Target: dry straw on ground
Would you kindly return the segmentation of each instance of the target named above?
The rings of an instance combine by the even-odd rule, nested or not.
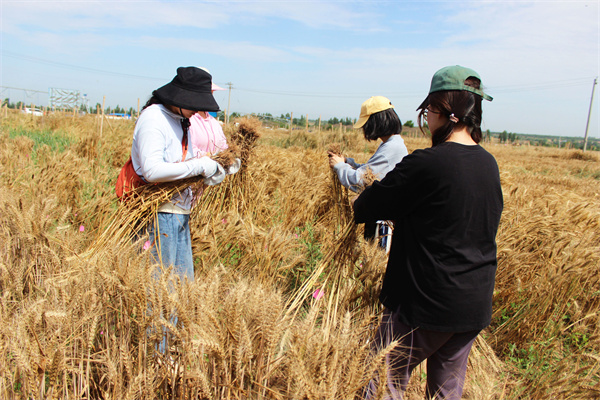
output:
[[[343,199],[334,195],[326,152],[330,143],[341,143],[345,154],[364,162],[376,148],[356,134],[287,132],[254,128],[262,136],[254,141],[240,176],[231,176],[201,196],[192,216],[193,249],[196,260],[196,281],[183,283],[167,273],[158,280],[151,278],[156,267],[137,241],[98,247],[94,257],[84,257],[118,209],[112,188],[119,168],[128,156],[133,125],[125,121],[112,121],[99,137],[99,122],[92,117],[46,116],[39,120],[11,114],[1,120],[0,147],[0,382],[1,399],[37,398],[178,398],[355,399],[374,372],[384,373],[383,354],[371,355],[367,344],[380,312],[377,297],[386,258],[381,250],[363,241],[360,234],[336,208]],[[510,399],[533,398],[584,399],[600,397],[599,245],[600,229],[600,164],[596,157],[573,157],[573,151],[493,145],[485,145],[499,160],[506,204],[498,237],[499,265],[492,324],[479,338],[470,357],[465,393],[466,399]],[[406,398],[423,398],[422,368],[414,374]],[[409,150],[427,146],[427,141],[407,138]],[[166,331],[166,351],[156,350]]]

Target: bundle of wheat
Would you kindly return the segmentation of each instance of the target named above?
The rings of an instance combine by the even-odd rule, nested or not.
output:
[[[237,118],[232,128],[225,130],[228,138],[228,149],[211,157],[227,168],[237,158],[241,160],[240,170],[233,176],[225,182],[215,187],[211,187],[204,193],[200,205],[192,211],[192,220],[198,220],[203,215],[212,215],[218,210],[230,209],[234,208],[242,211],[248,207],[248,198],[252,190],[247,171],[254,149],[260,136],[259,131],[261,124],[260,120],[254,117]]]
[[[348,194],[348,189],[341,184],[335,171],[331,168],[330,173],[333,206],[336,212],[336,216],[340,224],[343,225],[352,221],[353,215],[351,205]],[[329,145],[328,152],[340,157],[343,157],[342,151],[342,147],[340,143],[333,143]]]
[[[232,134],[231,138],[241,149],[241,157],[242,161],[248,161],[259,137],[260,137],[259,128],[263,125],[257,117],[246,117],[234,121],[237,125],[237,129],[234,134]]]

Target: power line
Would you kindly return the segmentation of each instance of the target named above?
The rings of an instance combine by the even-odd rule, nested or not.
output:
[[[250,89],[246,89],[238,87],[237,86],[237,90],[245,92],[265,94],[286,96],[301,97],[315,97],[336,98],[359,97],[364,97],[364,94],[355,94],[351,95],[345,94],[321,94],[313,92],[311,93],[294,92],[278,91],[271,91]]]
[[[26,92],[43,93],[47,94],[47,91],[42,91],[30,89],[21,88],[6,86],[0,86],[0,88],[7,89],[22,90]]]
[[[487,89],[496,93],[511,93],[516,92],[531,91],[544,90],[565,87],[579,86],[588,85],[591,78],[588,77],[584,78],[580,78],[567,80],[548,82],[543,83],[525,84],[520,84],[503,86],[493,87],[488,87]]]
[[[557,88],[588,85],[590,78],[578,78],[576,79],[548,82],[544,82],[532,84],[521,84],[492,87],[487,87],[488,91],[496,93],[506,93],[527,92],[554,89]],[[301,97],[339,98],[363,98],[365,93],[359,94],[355,93],[335,94],[282,91],[266,90],[261,90],[246,88],[236,88],[245,92],[266,94]],[[389,92],[388,96],[397,98],[400,97],[409,98],[422,96],[423,92]]]
[[[304,92],[273,91],[264,90],[260,90],[245,88],[236,87],[237,90],[245,92],[286,96],[303,97],[333,98],[364,98],[365,93],[341,93],[331,94],[311,92],[310,93]],[[388,93],[389,96],[398,97],[417,97],[422,95],[422,92],[399,92],[395,93],[391,92],[393,93]]]
[[[37,63],[56,66],[68,69],[88,72],[92,72],[102,74],[116,76],[149,80],[158,81],[165,81],[164,78],[151,77],[110,71],[86,67],[70,64],[52,61],[11,52],[9,51],[2,51],[3,55],[10,57],[24,60]]]

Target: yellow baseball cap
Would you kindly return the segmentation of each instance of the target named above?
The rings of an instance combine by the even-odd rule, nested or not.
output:
[[[389,99],[385,97],[381,96],[372,96],[361,105],[361,110],[360,115],[358,120],[353,126],[357,129],[363,127],[363,126],[371,115],[394,107]]]

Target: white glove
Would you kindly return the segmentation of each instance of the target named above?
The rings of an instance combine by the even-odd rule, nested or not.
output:
[[[212,186],[216,185],[220,183],[225,179],[226,173],[223,167],[219,164],[215,162],[217,165],[217,171],[213,174],[204,178],[204,183],[210,186]]]
[[[241,160],[238,158],[236,158],[232,164],[226,171],[227,175],[231,175],[236,173],[240,170],[241,166]]]
[[[187,161],[187,162],[192,164],[193,168],[192,176],[203,175],[206,177],[209,177],[215,174],[218,170],[219,164],[207,156],[204,156],[200,158],[195,158],[191,160]]]

